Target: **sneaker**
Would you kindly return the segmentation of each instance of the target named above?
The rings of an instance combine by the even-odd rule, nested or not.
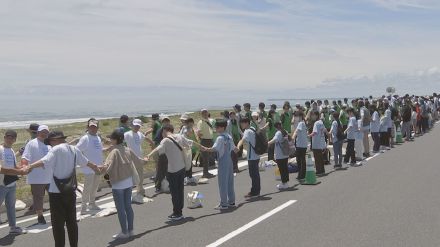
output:
[[[206,178],[209,179],[215,177],[215,175],[210,173],[206,173],[208,174],[204,174],[202,177],[202,178]]]
[[[226,206],[220,204],[213,209],[218,210],[225,210],[229,208],[230,207]]]
[[[197,185],[197,179],[194,177],[190,177],[192,178],[188,178],[187,181],[187,185]]]
[[[91,211],[99,211],[102,209],[99,207],[94,203],[91,204],[89,204],[88,209]]]
[[[81,210],[80,214],[83,215],[87,214],[87,205],[83,205],[81,206]]]
[[[24,234],[26,234],[28,231],[19,227],[11,227],[10,232],[9,230],[9,234],[19,235]]]
[[[128,237],[131,237],[135,235],[133,230],[129,231],[128,235],[130,236]]]
[[[230,208],[235,208],[236,206],[236,204],[234,203],[229,203],[228,206]]]
[[[183,219],[184,218],[183,215],[177,215],[173,214],[169,216],[168,215],[168,219],[172,221],[178,221]]]
[[[284,190],[289,188],[288,184],[286,183],[281,183],[283,184],[278,184],[277,186],[278,190]]]
[[[235,178],[237,175],[237,173],[234,172],[233,175]]]
[[[115,239],[125,239],[129,237],[129,234],[126,234],[122,232],[119,233],[112,236],[114,240]]]
[[[41,225],[46,225],[47,223],[43,215],[39,215],[38,218],[38,224]]]

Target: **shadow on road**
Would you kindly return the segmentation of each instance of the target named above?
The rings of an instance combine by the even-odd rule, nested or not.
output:
[[[0,246],[9,246],[13,244],[15,240],[16,235],[9,234],[4,237],[0,239]]]

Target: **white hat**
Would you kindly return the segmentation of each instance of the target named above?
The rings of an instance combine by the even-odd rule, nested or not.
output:
[[[205,108],[201,109],[201,112],[207,112],[209,111]]]
[[[142,126],[142,121],[139,119],[134,119],[132,123],[134,127],[135,126]]]
[[[170,120],[171,119],[167,116],[169,115],[164,115],[160,117],[161,119],[162,122],[165,118],[166,119]]]
[[[44,130],[49,131],[49,127],[46,125],[41,125],[39,126],[37,131],[40,132]]]
[[[257,117],[260,115],[256,112],[252,112],[251,116],[253,117]]]
[[[180,120],[187,120],[189,118],[188,114],[185,113],[181,115]]]

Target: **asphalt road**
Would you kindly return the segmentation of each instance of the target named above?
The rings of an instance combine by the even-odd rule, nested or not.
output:
[[[243,171],[236,176],[235,187],[238,207],[234,210],[220,212],[213,209],[218,203],[217,178],[209,180],[209,184],[185,187],[185,192],[196,190],[205,195],[204,208],[194,209],[184,209],[185,220],[178,223],[169,223],[167,218],[172,208],[169,194],[161,194],[153,197],[154,202],[134,206],[135,216],[135,237],[122,241],[113,241],[111,236],[120,230],[116,215],[98,218],[85,218],[79,224],[79,236],[80,246],[259,246],[434,246],[440,246],[440,196],[437,191],[440,186],[440,168],[438,160],[440,128],[436,128],[413,142],[406,143],[366,161],[363,166],[351,167],[346,170],[334,171],[332,166],[326,166],[329,175],[318,179],[323,183],[315,186],[298,185],[295,180],[296,174],[290,174],[291,188],[287,191],[279,192],[275,187],[278,182],[274,178],[274,167],[261,172],[262,196],[251,200],[245,200],[244,196],[249,190],[250,180],[245,166],[246,162],[241,163]],[[43,228],[38,232],[15,237],[7,235],[8,226],[0,225],[0,246],[53,246],[51,229]],[[28,227],[37,222],[26,216],[18,218],[21,227]],[[112,203],[104,194],[100,204],[106,206]],[[154,189],[147,189],[148,196],[154,196]]]

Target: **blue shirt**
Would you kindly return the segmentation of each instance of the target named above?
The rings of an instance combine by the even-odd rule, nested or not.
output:
[[[296,129],[297,133],[296,142],[296,147],[301,148],[307,148],[308,146],[308,138],[307,129],[306,125],[304,121],[301,121],[298,125]]]
[[[225,153],[225,152],[229,150],[234,150],[235,148],[235,146],[230,135],[225,133],[222,133],[222,134],[218,136],[212,148],[218,153],[218,159],[220,159],[225,155],[229,155]]]

